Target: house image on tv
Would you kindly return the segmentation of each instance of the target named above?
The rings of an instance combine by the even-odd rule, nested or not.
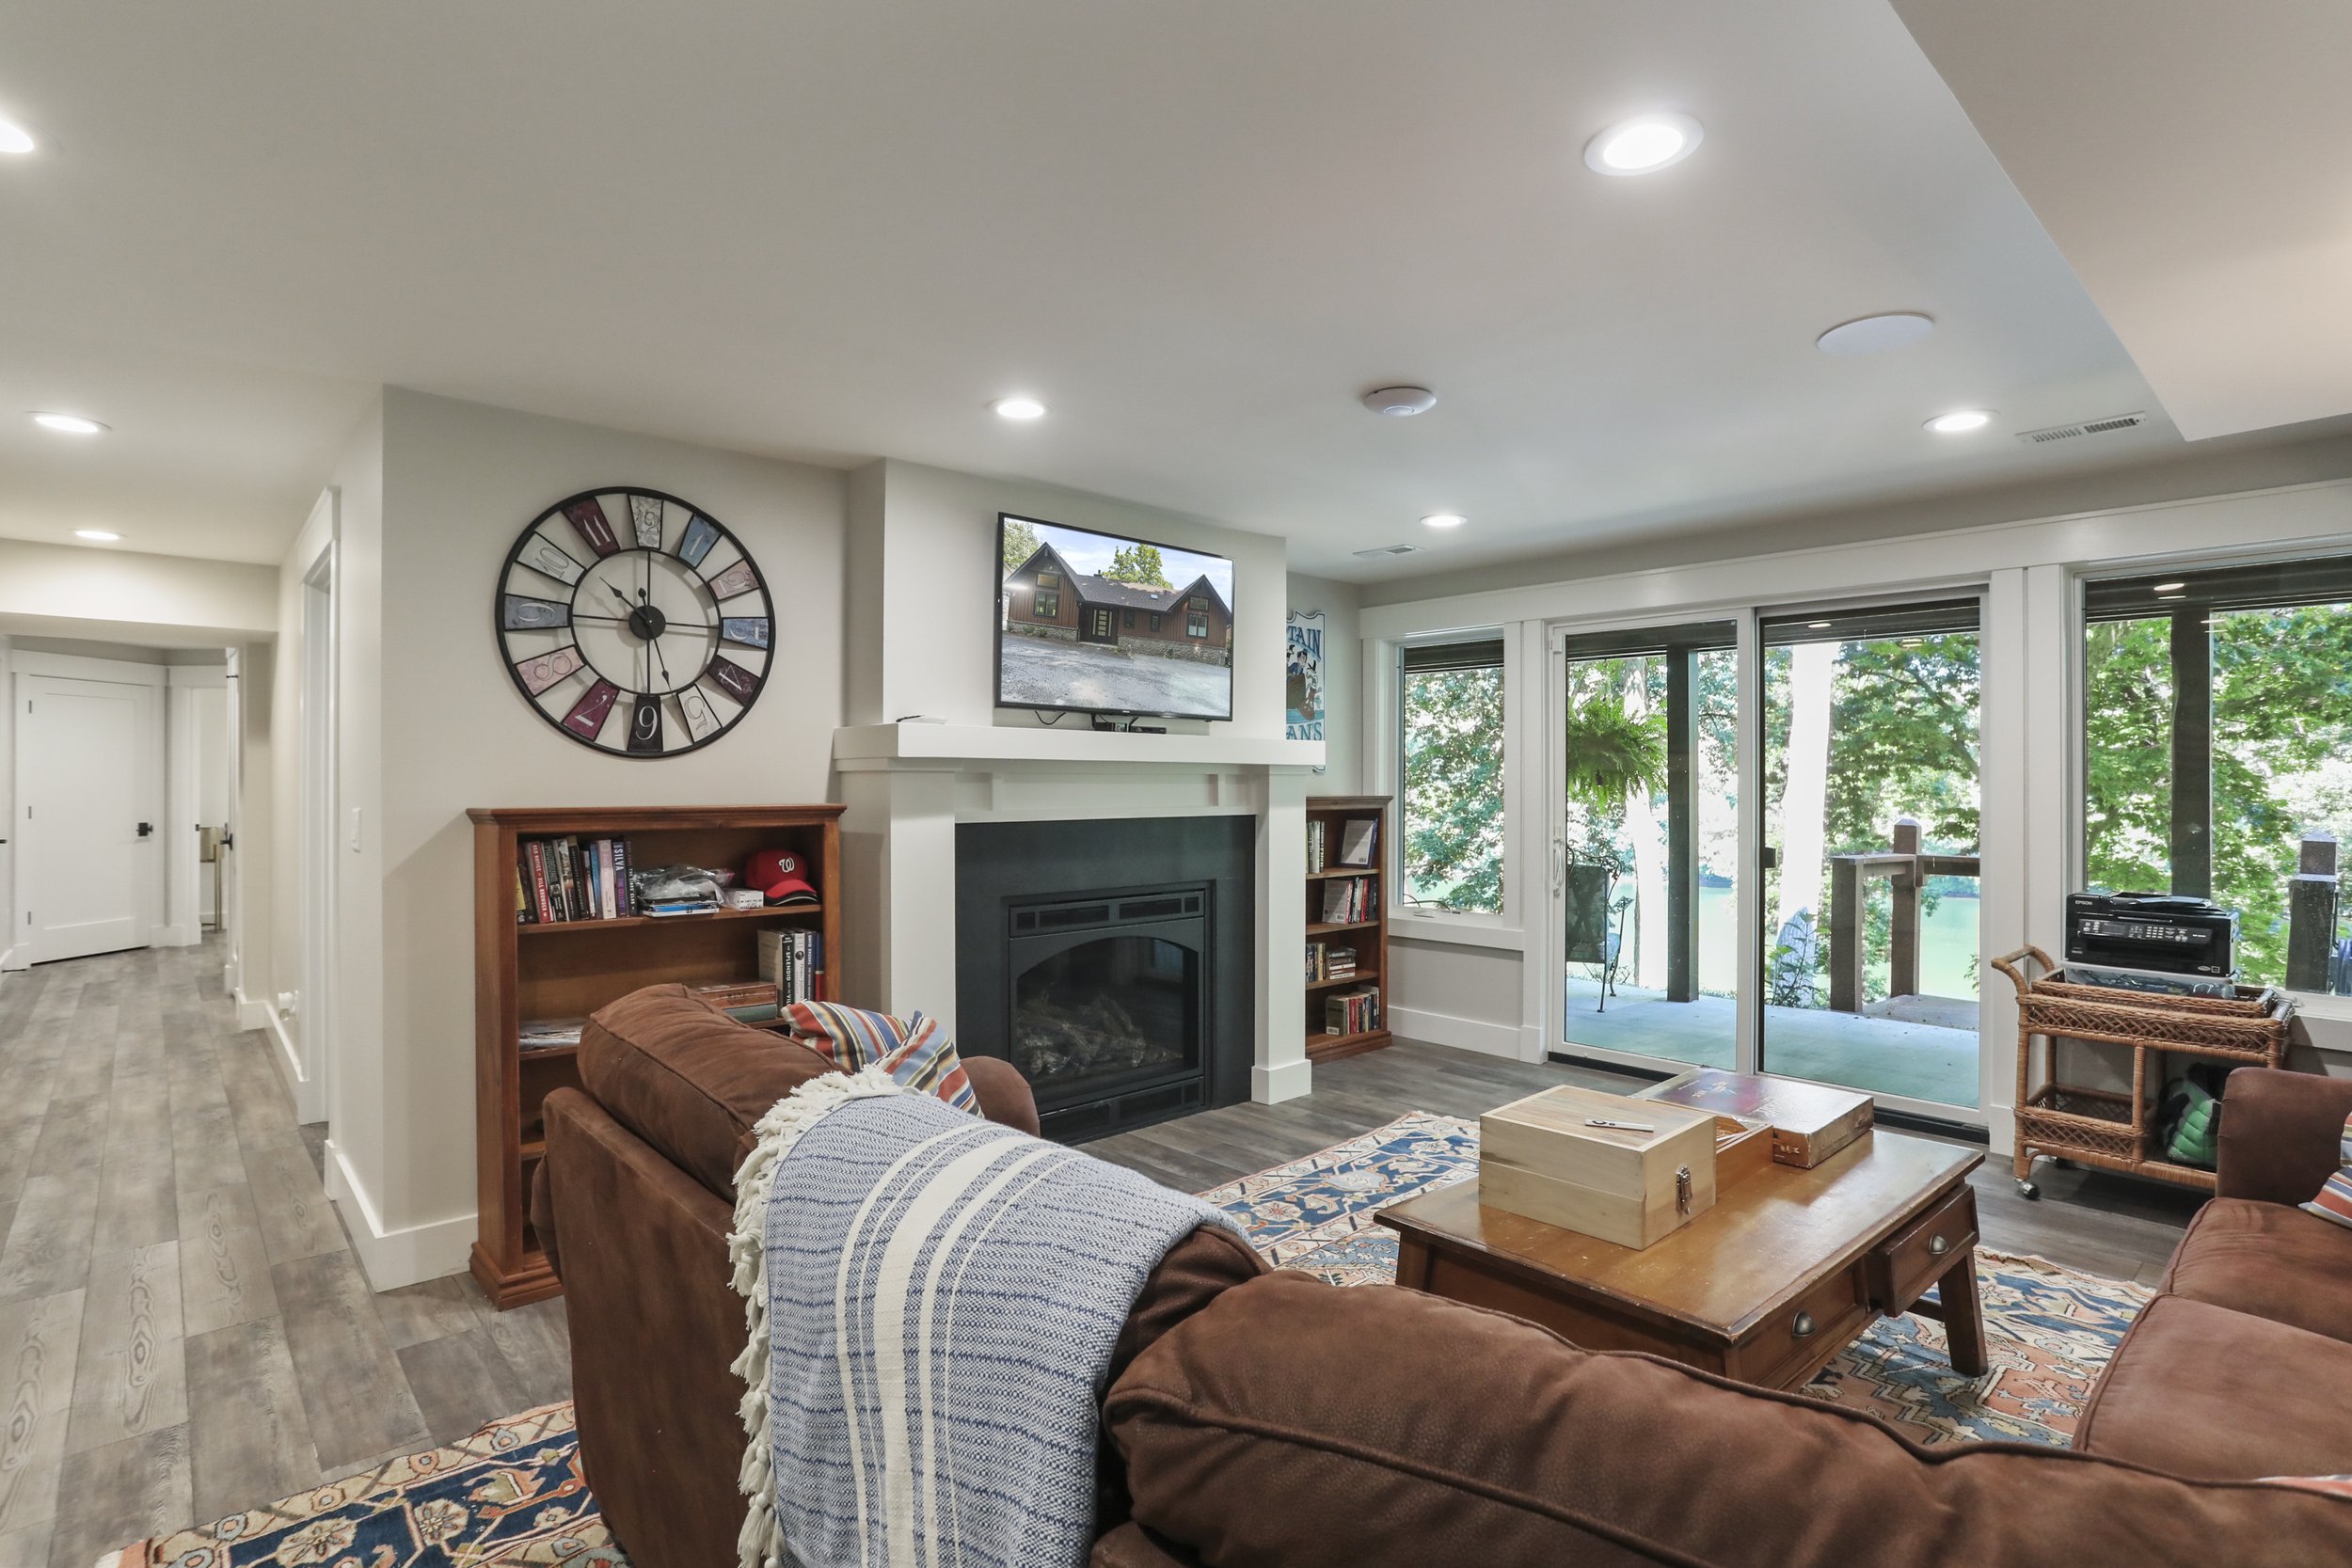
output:
[[[1109,646],[1127,654],[1179,658],[1222,666],[1231,664],[1232,610],[1204,574],[1184,587],[1162,589],[1074,573],[1052,545],[1044,545],[1004,578],[1005,626],[1008,631],[1045,639]]]

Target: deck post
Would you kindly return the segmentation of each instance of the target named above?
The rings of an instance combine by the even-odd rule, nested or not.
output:
[[[1666,887],[1667,906],[1667,1000],[1687,1003],[1697,998],[1698,874],[1696,836],[1697,800],[1697,747],[1694,652],[1687,647],[1669,647],[1666,652],[1667,825]]]
[[[1829,902],[1829,1009],[1848,1013],[1859,1012],[1863,994],[1864,927],[1864,878],[1859,858],[1851,856],[1831,856],[1832,880]]]
[[[2298,874],[2290,879],[2288,904],[2288,942],[2285,981],[2288,990],[2326,993],[2330,990],[2330,973],[2336,940],[2339,891],[2337,840],[2322,831],[2304,834],[2299,847]]]
[[[2171,736],[2170,892],[2210,899],[2213,892],[2212,824],[2213,815],[2213,655],[2208,606],[2185,605],[2174,610],[2170,623],[2170,657],[2174,695]]]
[[[1917,821],[1906,814],[1895,822],[1892,837],[1893,853],[1913,857],[1909,866],[1892,874],[1892,918],[1889,997],[1917,995],[1919,983],[1919,925],[1923,881],[1919,867],[1920,830]]]

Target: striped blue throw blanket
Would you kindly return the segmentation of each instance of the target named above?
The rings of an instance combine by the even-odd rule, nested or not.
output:
[[[751,1333],[744,1352],[747,1516],[739,1544],[743,1568],[1077,1568],[1092,1544],[1099,1405],[1117,1338],[1140,1287],[1169,1247],[1201,1223],[1231,1224],[1209,1205],[1085,1155],[979,1119],[868,1071],[814,1079],[770,1112],[741,1172],[732,1248]]]

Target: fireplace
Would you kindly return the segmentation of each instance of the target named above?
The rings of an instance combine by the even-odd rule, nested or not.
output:
[[[1010,1059],[1030,1082],[1047,1136],[1073,1143],[1246,1098],[1250,1048],[1248,1004],[1252,986],[1249,823],[1244,818],[1190,818],[967,825],[958,828],[958,1008],[961,1049]]]

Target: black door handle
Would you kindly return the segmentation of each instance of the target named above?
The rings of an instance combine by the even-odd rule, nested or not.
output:
[[[153,829],[151,823],[143,821],[137,824],[137,832],[139,837],[144,838],[151,835]]]

